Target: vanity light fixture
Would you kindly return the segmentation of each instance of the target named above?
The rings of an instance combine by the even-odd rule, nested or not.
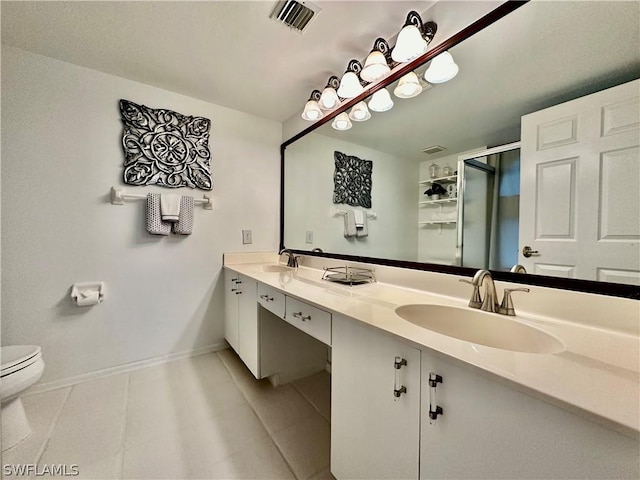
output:
[[[346,112],[342,112],[337,116],[334,119],[332,123],[332,127],[337,130],[347,130],[351,128],[352,124]]]
[[[324,110],[332,110],[340,105],[340,99],[336,91],[339,87],[340,83],[340,79],[336,76],[331,76],[328,81],[326,86],[323,90],[320,97],[319,104],[320,108]]]
[[[404,26],[398,35],[397,41],[391,55],[393,60],[400,63],[410,62],[425,53],[437,30],[437,24],[433,22],[428,22],[424,25],[419,14],[414,11],[410,11],[407,16]]]
[[[384,112],[389,110],[393,107],[394,103],[390,95],[388,90],[386,88],[382,88],[374,93],[368,103],[369,109],[375,112]]]
[[[390,55],[390,48],[386,40],[382,38],[378,38],[374,43],[373,48],[365,60],[365,64],[360,73],[360,78],[365,81],[370,83],[380,80],[392,70],[389,65],[392,61]]]
[[[414,72],[410,72],[399,79],[398,84],[394,90],[394,94],[399,98],[412,98],[418,95],[422,92],[422,87],[419,80],[417,76]]]
[[[361,94],[365,90],[359,80],[358,75],[362,70],[362,64],[357,60],[353,59],[349,63],[346,71],[341,80],[337,93],[341,97],[347,99],[353,98]]]
[[[323,113],[320,109],[318,104],[318,100],[320,100],[321,96],[320,92],[317,90],[313,90],[305,106],[301,116],[305,120],[310,121],[314,121],[318,120],[323,117]]]
[[[446,52],[443,52],[431,60],[430,64],[424,75],[424,79],[430,83],[435,84],[447,82],[452,79],[457,75],[459,68],[450,53]]]
[[[371,113],[370,113],[366,103],[363,101],[361,101],[352,108],[348,116],[351,120],[356,121],[365,121],[371,118]]]

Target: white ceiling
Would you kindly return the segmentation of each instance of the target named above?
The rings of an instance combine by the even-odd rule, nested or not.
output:
[[[14,1],[1,1],[2,43],[75,64],[187,95],[237,110],[280,121],[284,121],[300,111],[312,90],[324,86],[330,75],[342,75],[350,58],[364,59],[378,35],[389,39],[396,35],[410,10],[425,12],[434,1],[314,1],[322,10],[301,35],[268,18],[277,1],[94,1]]]

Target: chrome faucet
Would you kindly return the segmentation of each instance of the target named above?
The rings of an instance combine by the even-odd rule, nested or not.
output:
[[[478,270],[471,281],[461,279],[460,281],[473,285],[474,289],[469,303],[469,307],[489,312],[511,316],[515,316],[515,310],[512,299],[511,293],[515,291],[520,291],[529,292],[529,288],[520,288],[504,289],[504,295],[502,303],[498,304],[497,299],[497,294],[494,281],[489,270]],[[484,297],[481,296],[479,290],[483,283],[485,285],[484,292]]]
[[[298,266],[298,260],[296,260],[300,257],[296,257],[291,250],[287,249],[283,249],[279,251],[279,255],[282,255],[283,253],[288,255],[288,259],[287,264],[288,267],[297,268]]]
[[[473,285],[479,288],[483,284],[485,285],[484,294],[480,308],[482,310],[495,313],[498,311],[497,294],[494,282],[490,272],[487,270],[478,270],[474,276],[472,282]]]
[[[527,273],[527,272],[524,266],[520,264],[516,264],[511,268],[510,272],[515,273]]]

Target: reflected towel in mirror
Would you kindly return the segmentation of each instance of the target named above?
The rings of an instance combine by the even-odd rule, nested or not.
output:
[[[367,216],[366,212],[359,210],[355,210],[356,226],[356,237],[360,238],[368,236],[368,229]],[[358,213],[361,214],[361,223],[362,224],[358,225]]]
[[[352,237],[356,236],[356,228],[354,210],[348,210],[344,216],[344,236],[348,238],[348,237]]]

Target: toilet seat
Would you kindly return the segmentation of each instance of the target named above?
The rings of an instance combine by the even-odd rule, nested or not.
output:
[[[0,347],[0,353],[1,373],[0,377],[4,377],[23,369],[36,362],[41,356],[41,349],[39,346],[29,345],[20,345],[18,346],[12,346]]]

